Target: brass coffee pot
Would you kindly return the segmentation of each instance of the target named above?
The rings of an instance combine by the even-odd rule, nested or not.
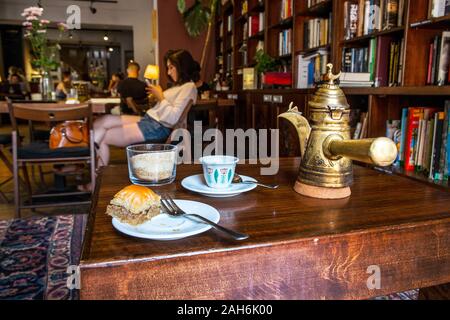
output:
[[[309,105],[311,127],[306,118],[296,108],[292,108],[292,102],[287,112],[278,116],[289,120],[296,128],[299,137],[301,156],[301,163],[297,180],[294,188],[296,192],[306,196],[325,199],[339,199],[349,197],[351,193],[350,187],[353,181],[352,159],[358,161],[379,166],[389,166],[394,162],[397,156],[397,149],[395,144],[391,139],[383,138],[355,140],[351,140],[349,120],[350,107],[343,92],[334,81],[340,77],[332,73],[333,65],[327,64],[327,72],[308,105]]]

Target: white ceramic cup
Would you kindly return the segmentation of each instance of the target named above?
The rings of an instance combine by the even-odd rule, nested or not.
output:
[[[236,164],[240,161],[238,158],[232,156],[218,155],[212,156],[206,156],[199,159],[199,160],[203,167],[203,171],[205,180],[208,186],[212,188],[221,189],[225,189],[229,187],[232,182],[234,176]]]

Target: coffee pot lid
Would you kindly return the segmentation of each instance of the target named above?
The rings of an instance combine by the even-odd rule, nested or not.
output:
[[[340,77],[341,73],[336,75],[332,73],[333,66],[331,63],[327,65],[327,73],[322,76],[322,80],[321,84],[317,88],[317,89],[309,103],[312,108],[319,109],[323,109],[327,110],[331,107],[343,107],[346,109],[350,108],[344,93],[340,87],[334,82]]]

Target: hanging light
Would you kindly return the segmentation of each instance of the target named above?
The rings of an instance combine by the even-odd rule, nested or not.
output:
[[[109,52],[113,52],[114,50],[114,48],[110,47],[109,46],[109,50],[108,48]]]
[[[109,39],[108,35],[109,34],[105,33],[103,39],[105,40],[103,41],[108,41]]]

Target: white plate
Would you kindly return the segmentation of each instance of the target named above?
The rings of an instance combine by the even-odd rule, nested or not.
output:
[[[191,191],[196,192],[209,197],[229,197],[238,195],[244,192],[247,192],[256,188],[256,184],[252,184],[232,183],[229,188],[225,189],[217,189],[209,187],[205,182],[203,174],[197,174],[199,175],[194,175],[184,178],[181,183],[184,188]],[[256,180],[250,177],[246,176],[240,175],[243,181],[251,181],[256,182]]]
[[[211,226],[196,220],[194,217],[177,217],[171,216],[165,213],[162,213],[152,218],[150,221],[137,226],[134,226],[121,222],[115,218],[112,219],[113,226],[119,231],[125,234],[135,237],[157,240],[175,240],[198,234],[209,230]],[[195,213],[204,217],[216,223],[218,223],[220,219],[220,214],[216,209],[206,204],[200,202],[185,200],[174,200],[179,207],[187,213]]]

